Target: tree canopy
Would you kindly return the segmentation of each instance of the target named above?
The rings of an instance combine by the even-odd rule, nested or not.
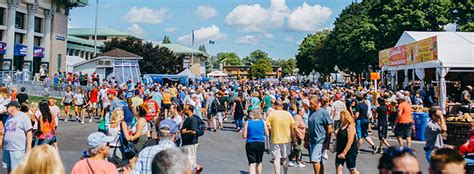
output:
[[[171,41],[169,37],[165,35],[162,42],[164,44],[171,44]]]
[[[183,70],[183,57],[174,55],[170,50],[165,47],[160,47],[157,45],[154,46],[151,42],[144,42],[140,39],[135,37],[128,37],[125,39],[113,39],[110,41],[104,43],[104,47],[100,51],[105,52],[118,48],[143,57],[143,59],[139,60],[139,64],[141,73],[145,74],[150,73],[176,74]],[[173,65],[175,66],[168,66]]]
[[[265,78],[267,73],[272,71],[272,67],[271,62],[269,59],[259,59],[254,63],[253,63],[250,69],[250,73],[249,71],[251,77],[260,78]]]
[[[224,65],[243,65],[243,64],[241,60],[237,54],[233,52],[225,52],[223,53],[218,53],[217,56],[217,60],[223,64]]]

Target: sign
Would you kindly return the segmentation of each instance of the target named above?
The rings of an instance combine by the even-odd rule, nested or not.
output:
[[[400,46],[394,47],[379,51],[379,67],[388,66],[407,65],[436,60],[437,60],[437,37],[433,36],[419,41]]]
[[[33,57],[39,58],[43,58],[44,56],[44,48],[36,46],[34,46],[33,55]]]
[[[370,75],[370,80],[380,80],[380,73],[376,72],[371,72]]]
[[[64,36],[56,35],[55,39],[57,40],[64,41],[65,41],[65,37]]]
[[[0,54],[5,54],[6,52],[7,43],[3,42],[0,42]]]
[[[14,49],[14,56],[26,56],[27,54],[27,46],[20,44],[15,44]]]

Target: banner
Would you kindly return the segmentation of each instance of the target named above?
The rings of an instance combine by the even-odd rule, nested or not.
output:
[[[33,55],[33,57],[39,58],[43,58],[44,56],[44,48],[36,46],[34,46]]]
[[[0,42],[0,54],[5,54],[6,52],[7,43],[3,42]]]
[[[20,44],[15,44],[14,49],[14,56],[26,56],[27,54],[27,46]]]
[[[428,38],[419,41],[400,46],[394,47],[379,51],[379,67],[388,66],[407,65],[419,63],[429,61],[437,60],[437,37],[436,36]]]

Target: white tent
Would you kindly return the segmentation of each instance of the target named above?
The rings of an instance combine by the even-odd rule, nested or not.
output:
[[[406,84],[408,81],[408,70],[413,69],[415,73],[413,73],[413,79],[415,74],[417,75],[419,79],[424,79],[424,68],[436,68],[436,78],[439,83],[440,90],[439,103],[441,108],[445,109],[446,91],[445,76],[450,72],[474,72],[474,32],[428,32],[406,31],[401,36],[395,47],[404,45],[425,39],[431,37],[436,36],[437,42],[437,60],[416,63],[407,65],[389,66],[386,65],[382,67],[382,71],[390,71],[393,83],[395,76],[397,70],[404,70]]]
[[[74,70],[73,65],[86,61],[87,60],[78,56],[66,56],[66,68],[67,66],[66,71],[69,72],[74,72],[73,70],[73,68]]]
[[[229,76],[221,71],[213,71],[209,73],[206,75],[209,77],[225,77]]]
[[[176,75],[181,75],[186,76],[190,79],[194,79],[198,77],[196,75],[192,73],[190,69],[187,68],[178,74]]]

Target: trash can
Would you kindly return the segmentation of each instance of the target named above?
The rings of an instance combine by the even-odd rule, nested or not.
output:
[[[425,129],[429,120],[429,113],[427,112],[413,112],[413,116],[415,124],[414,123],[415,129],[415,139],[421,141],[425,141]]]

